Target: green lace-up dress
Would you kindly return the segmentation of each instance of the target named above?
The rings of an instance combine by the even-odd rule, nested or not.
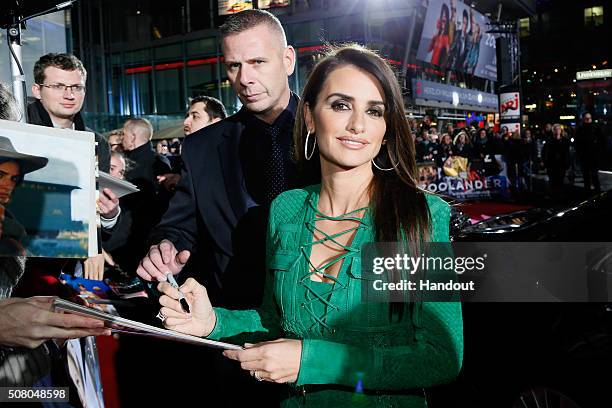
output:
[[[415,307],[400,320],[390,320],[389,305],[385,303],[361,303],[361,244],[375,241],[370,211],[366,210],[362,219],[357,216],[364,211],[357,210],[342,217],[328,217],[317,210],[320,185],[283,193],[272,203],[267,240],[267,264],[269,272],[262,306],[255,310],[231,310],[216,308],[217,324],[209,338],[241,343],[287,338],[302,339],[301,363],[297,383],[289,385],[282,407],[426,407],[423,388],[451,381],[456,377],[462,364],[463,345],[461,309],[459,302],[424,302]],[[311,279],[312,273],[319,272],[309,261],[312,246],[336,239],[356,230],[351,246],[342,246],[347,251],[329,263],[343,261],[337,277],[324,275],[334,283],[316,282]],[[432,221],[431,242],[445,242],[449,240],[449,206],[437,196],[427,195]],[[317,219],[354,220],[356,226],[331,237],[317,229],[322,239],[313,240]]]

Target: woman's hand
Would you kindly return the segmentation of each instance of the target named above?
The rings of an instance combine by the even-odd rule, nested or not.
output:
[[[190,313],[184,312],[179,302],[179,291],[166,282],[161,282],[156,288],[165,295],[160,297],[159,302],[162,306],[160,312],[165,318],[163,322],[164,327],[175,331],[200,337],[208,336],[214,329],[216,322],[216,316],[211,304],[205,287],[200,284],[193,278],[188,278],[180,288],[190,307]]]
[[[272,341],[253,344],[245,344],[245,350],[227,350],[222,353],[226,357],[240,362],[242,369],[250,371],[253,376],[258,379],[278,383],[292,383],[297,381],[300,368],[302,347],[302,341],[290,339],[279,339]]]

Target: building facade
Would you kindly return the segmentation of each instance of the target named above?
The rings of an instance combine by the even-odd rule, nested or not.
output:
[[[83,0],[72,11],[72,18],[75,22],[73,50],[82,58],[90,73],[86,103],[88,122],[98,130],[106,131],[119,126],[127,116],[149,116],[157,129],[179,123],[182,119],[190,97],[208,95],[222,99],[229,112],[236,112],[241,106],[224,72],[217,28],[225,19],[219,6],[228,2],[182,0],[168,4],[151,1]],[[428,113],[444,119],[464,122],[471,118],[491,118],[496,111],[495,78],[455,70],[431,59],[431,51],[423,53],[425,33],[433,30],[435,22],[428,12],[428,6],[475,10],[479,9],[455,0],[394,0],[378,1],[356,0],[294,0],[281,2],[286,6],[269,9],[282,21],[289,41],[297,51],[296,73],[289,79],[292,90],[299,94],[313,65],[320,59],[326,43],[360,42],[376,49],[396,68],[405,96],[407,110],[416,118]],[[484,22],[479,26],[486,41],[490,45]],[[492,2],[483,2],[483,9],[492,10]]]

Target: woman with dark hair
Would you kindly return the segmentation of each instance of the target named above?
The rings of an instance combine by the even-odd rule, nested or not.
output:
[[[420,301],[407,294],[410,302],[362,302],[362,286],[371,284],[361,270],[361,246],[368,242],[398,242],[400,247],[421,248],[425,242],[449,242],[449,205],[418,187],[415,148],[405,116],[401,89],[388,63],[373,52],[356,45],[335,48],[315,66],[304,89],[296,117],[294,139],[296,160],[304,172],[321,172],[321,184],[283,193],[272,202],[267,237],[267,277],[264,304],[257,310],[232,310],[212,308],[204,287],[191,278],[180,288],[191,305],[191,313],[183,312],[178,301],[179,292],[163,281],[157,288],[162,291],[160,317],[168,329],[232,342],[261,341],[256,344],[246,344],[243,350],[226,350],[223,355],[237,361],[258,380],[289,384],[282,406],[333,406],[422,407],[426,405],[423,388],[452,381],[461,368],[463,348],[461,308],[459,302],[438,302]]]
[[[465,50],[464,69],[466,73],[473,74],[478,63],[480,48],[480,43],[482,36],[481,30],[479,24],[475,24],[472,19],[472,30],[470,34],[467,39],[466,52]]]
[[[431,64],[446,67],[446,61],[449,51],[450,46],[449,37],[449,10],[447,4],[442,4],[439,20],[437,20],[437,31],[430,43],[428,50],[428,52],[432,52]]]
[[[462,130],[455,137],[453,142],[455,155],[461,156],[467,158],[471,158],[471,145],[469,137],[467,133]]]
[[[441,163],[442,162],[454,154],[454,146],[452,142],[452,138],[450,134],[446,133],[444,133],[441,138],[440,145],[441,154],[440,152]]]

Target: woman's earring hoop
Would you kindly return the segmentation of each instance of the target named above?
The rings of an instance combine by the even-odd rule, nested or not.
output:
[[[371,161],[375,168],[376,167],[378,170],[383,171],[389,171],[394,170],[397,166],[398,165],[397,163],[392,166],[393,167],[387,168],[382,168],[377,164],[375,160],[377,158],[373,158]],[[389,159],[392,163],[392,160],[388,150],[388,148],[387,147],[387,151],[389,158]]]
[[[308,151],[308,144],[309,138],[311,134],[310,130],[308,130],[305,142],[305,146],[304,150],[305,158],[306,160],[310,160],[312,157],[316,148],[316,135],[314,138],[314,144],[311,152],[309,156]]]

